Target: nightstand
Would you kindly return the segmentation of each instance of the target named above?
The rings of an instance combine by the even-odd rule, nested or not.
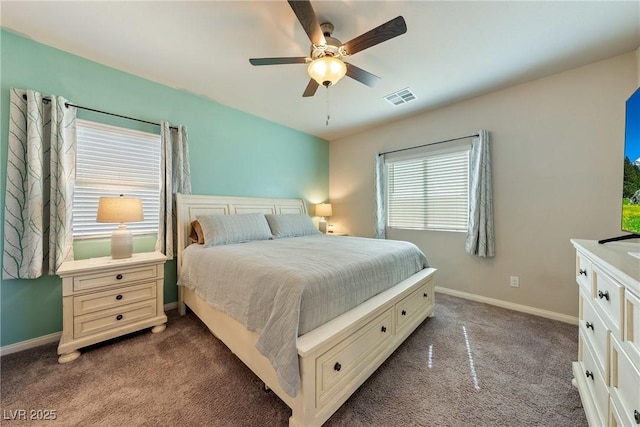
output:
[[[158,252],[135,253],[131,258],[115,259],[108,257],[68,261],[62,264],[56,274],[62,278],[63,304],[63,330],[57,352],[60,356],[59,363],[71,362],[80,356],[80,348],[152,326],[152,333],[162,332],[166,327],[167,318],[164,312],[163,290],[164,286],[164,265],[167,256]]]

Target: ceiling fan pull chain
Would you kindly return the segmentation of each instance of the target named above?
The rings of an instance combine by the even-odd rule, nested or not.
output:
[[[329,93],[329,88],[330,87],[326,86],[326,109],[327,113],[326,120],[326,126],[328,126],[329,125],[330,115]]]

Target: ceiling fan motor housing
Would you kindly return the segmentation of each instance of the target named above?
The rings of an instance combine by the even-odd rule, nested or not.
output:
[[[328,55],[340,59],[346,55],[342,47],[343,45],[341,41],[331,36],[335,27],[330,23],[326,22],[320,25],[320,26],[325,38],[325,45],[317,46],[311,44],[311,49],[310,56],[312,60]]]

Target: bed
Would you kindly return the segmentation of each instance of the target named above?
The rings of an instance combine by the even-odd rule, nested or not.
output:
[[[378,260],[378,245],[398,246],[398,253],[406,250],[410,244],[352,237],[313,235],[226,245],[222,244],[203,249],[201,245],[191,244],[192,221],[238,214],[234,219],[264,216],[271,218],[293,218],[307,213],[305,202],[298,199],[279,199],[186,195],[176,196],[178,241],[179,313],[184,314],[187,307],[272,390],[292,409],[289,426],[310,426],[323,424],[382,363],[434,310],[434,269],[418,257],[405,261],[405,255],[395,255],[391,262],[400,265],[401,272],[392,272],[388,261]],[[343,277],[341,256],[330,262],[331,253],[340,249],[371,261],[351,276]],[[209,277],[216,277],[211,282],[226,286],[229,293],[198,286]],[[332,299],[340,303],[323,304],[323,292],[338,297]],[[266,296],[257,297],[251,291],[259,287]],[[361,282],[366,282],[372,289],[363,292]],[[261,265],[274,259],[278,262],[277,266]],[[324,282],[332,284],[330,290],[325,290]],[[275,308],[286,305],[281,314]],[[206,261],[214,254],[216,262]],[[315,284],[319,276],[325,281]],[[298,280],[303,282],[298,293]],[[306,254],[295,258],[294,253]]]

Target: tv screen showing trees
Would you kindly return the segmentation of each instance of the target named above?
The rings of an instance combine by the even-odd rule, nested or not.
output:
[[[622,230],[640,234],[640,88],[627,100],[626,106],[625,137],[623,185]]]

